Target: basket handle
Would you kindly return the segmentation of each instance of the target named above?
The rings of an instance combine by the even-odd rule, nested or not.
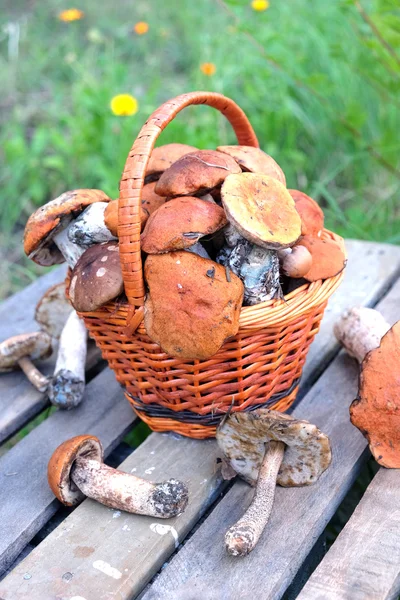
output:
[[[158,136],[182,109],[191,105],[203,104],[211,106],[217,109],[228,119],[236,134],[239,144],[248,146],[259,147],[258,141],[253,129],[245,114],[239,106],[229,98],[217,93],[199,91],[183,94],[161,105],[149,118],[140,131],[129,153],[120,182],[120,191],[118,207],[118,232],[121,266],[126,296],[131,307],[143,306],[145,293],[140,246],[141,221],[140,217],[141,195],[148,161]]]

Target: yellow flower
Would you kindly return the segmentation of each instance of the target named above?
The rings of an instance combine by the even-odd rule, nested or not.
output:
[[[121,116],[130,116],[136,114],[138,110],[138,103],[136,99],[129,94],[120,94],[113,97],[110,104],[111,109],[114,115]]]
[[[84,12],[80,10],[75,8],[71,8],[60,12],[58,16],[59,20],[66,22],[69,22],[82,19],[84,16]]]
[[[149,27],[148,23],[144,22],[139,22],[135,24],[133,30],[134,28],[135,33],[139,35],[142,35],[147,33],[149,29]]]
[[[270,4],[268,0],[252,0],[251,5],[252,9],[259,12],[267,10],[269,8]]]
[[[214,75],[216,71],[216,67],[214,63],[204,63],[200,65],[200,70],[207,76],[212,76]]]

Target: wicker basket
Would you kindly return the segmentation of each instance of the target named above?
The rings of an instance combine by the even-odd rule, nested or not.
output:
[[[295,399],[308,348],[317,332],[328,300],[341,281],[342,274],[327,280],[304,285],[280,300],[273,300],[241,309],[239,334],[232,338],[211,358],[205,361],[175,359],[164,353],[146,334],[143,323],[144,286],[140,245],[140,215],[141,195],[147,163],[158,136],[170,121],[187,105],[206,104],[219,110],[230,122],[241,145],[258,146],[257,138],[243,111],[231,100],[219,94],[203,92],[194,92],[182,95],[164,104],[152,114],[141,130],[129,154],[120,184],[118,235],[119,234],[121,263],[127,301],[109,303],[95,312],[81,314],[90,333],[114,372],[135,412],[155,431],[172,431],[194,438],[214,437],[218,422],[230,411],[252,410],[263,405],[285,411]],[[323,236],[342,239],[325,230]]]

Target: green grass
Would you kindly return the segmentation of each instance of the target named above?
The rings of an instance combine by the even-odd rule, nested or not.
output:
[[[351,1],[321,2],[305,0],[272,1],[269,10],[256,14],[245,0],[203,0],[199,2],[142,0],[117,2],[85,0],[75,5],[86,13],[83,20],[64,24],[57,19],[58,12],[71,6],[57,0],[18,2],[8,0],[2,10],[3,31],[0,43],[0,69],[2,73],[0,159],[4,164],[0,176],[0,251],[4,258],[0,287],[2,297],[26,283],[40,272],[22,255],[21,240],[24,223],[33,209],[70,188],[97,187],[116,198],[119,179],[127,153],[145,119],[160,103],[186,90],[205,89],[221,92],[235,99],[247,113],[259,137],[262,148],[275,157],[286,173],[288,186],[305,190],[323,205],[328,226],[345,236],[400,243],[399,164],[399,113],[400,63],[378,40]],[[228,123],[210,108],[198,107],[185,110],[163,133],[159,142],[180,141],[204,148],[235,141]],[[390,48],[397,52],[400,45],[400,16],[394,0],[364,1],[363,6],[379,28]],[[112,97],[119,93],[132,93],[139,102],[139,112],[131,117],[115,117],[108,106]],[[149,24],[149,32],[141,37],[132,32],[133,24],[142,20]],[[203,75],[199,67],[202,62],[213,62],[217,69],[213,77]]]

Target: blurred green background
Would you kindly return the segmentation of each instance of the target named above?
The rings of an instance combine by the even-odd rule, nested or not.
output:
[[[119,179],[127,153],[143,122],[160,103],[187,90],[204,89],[224,93],[238,102],[247,113],[259,137],[261,147],[276,159],[286,173],[288,187],[301,189],[316,199],[325,210],[327,226],[346,236],[400,243],[399,159],[400,141],[400,13],[398,0],[354,1],[299,0],[259,2],[236,0],[167,1],[147,0],[83,0],[72,6],[58,0],[34,1],[3,0],[0,33],[1,112],[0,155],[1,167],[0,204],[0,295],[4,297],[45,271],[22,256],[22,232],[27,218],[36,207],[69,189],[97,187],[116,198]],[[160,143],[178,141],[204,148],[235,142],[227,122],[209,107],[186,109],[163,133]],[[110,108],[111,98],[120,93],[132,94],[138,102],[138,112],[131,116],[115,116]],[[77,21],[61,21],[60,12],[74,7],[84,12]],[[147,31],[136,33],[135,24],[147,23]]]

